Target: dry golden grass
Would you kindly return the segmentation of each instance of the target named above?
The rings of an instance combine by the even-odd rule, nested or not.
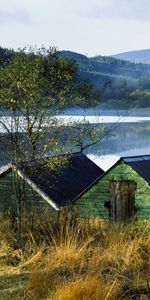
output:
[[[150,221],[134,222],[123,226],[116,226],[105,224],[88,222],[76,223],[74,225],[62,224],[47,224],[42,222],[31,230],[30,224],[22,233],[21,240],[17,245],[17,234],[12,231],[1,228],[0,238],[0,274],[1,278],[0,289],[0,299],[49,300],[103,300],[142,299],[150,299]],[[134,295],[139,293],[139,296]]]
[[[70,282],[64,283],[63,285],[59,285],[56,290],[53,294],[49,299],[58,300],[92,300],[104,300],[109,299],[110,295],[112,292],[115,285],[115,283],[109,286],[105,286],[107,285],[101,280],[95,276],[94,276],[92,277],[91,277],[76,279]]]

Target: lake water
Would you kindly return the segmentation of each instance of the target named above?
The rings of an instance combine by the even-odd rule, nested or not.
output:
[[[109,136],[105,136],[99,144],[90,147],[85,153],[97,164],[105,170],[106,170],[111,166],[118,160],[120,156],[140,155],[145,154],[150,154],[150,111],[146,109],[141,111],[137,110],[127,111],[109,111],[101,110],[99,106],[95,108],[85,109],[75,108],[71,108],[65,111],[64,114],[58,117],[60,123],[67,124],[68,126],[73,119],[82,123],[83,122],[87,121],[91,123],[99,123],[106,124],[108,127],[117,122],[117,128],[110,133]],[[0,115],[0,121],[4,121],[8,124],[12,125],[11,124],[9,116],[7,116],[4,120],[4,116]],[[0,125],[0,131],[1,133],[5,131],[2,125]],[[3,162],[1,159],[0,163],[2,166]],[[22,120],[22,124],[25,122]]]
[[[125,110],[119,111],[108,111],[102,110],[98,107],[83,110],[85,109],[73,108],[75,109],[69,109],[65,113],[64,118],[69,120],[73,118],[83,121],[85,116],[90,123],[103,123],[107,126],[117,122],[117,128],[111,132],[109,136],[105,136],[101,142],[89,148],[85,153],[97,164],[105,170],[112,166],[121,156],[130,156],[137,155],[150,154],[150,110],[145,109],[141,110],[133,110],[129,111]]]

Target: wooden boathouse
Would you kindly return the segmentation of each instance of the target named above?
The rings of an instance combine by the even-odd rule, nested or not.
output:
[[[0,211],[4,211],[16,208],[16,203],[14,193],[14,186],[12,178],[12,173],[17,173],[19,177],[25,184],[25,191],[27,207],[31,210],[34,206],[39,212],[47,207],[50,211],[52,216],[56,215],[61,208],[68,206],[72,207],[79,217],[88,218],[99,218],[109,220],[113,222],[123,222],[133,217],[140,218],[150,218],[150,155],[137,156],[131,157],[121,157],[106,173],[95,164],[86,156],[82,154],[77,154],[71,156],[67,164],[61,165],[56,169],[50,168],[45,159],[43,162],[36,160],[30,163],[22,163],[18,166],[8,165],[0,175]],[[49,158],[48,161],[54,158]]]

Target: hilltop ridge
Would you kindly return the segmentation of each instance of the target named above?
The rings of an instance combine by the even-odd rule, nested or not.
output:
[[[118,59],[122,59],[126,61],[129,61],[135,63],[150,64],[150,49],[144,49],[142,50],[130,51],[126,52],[113,55],[111,56],[114,58]]]
[[[146,64],[133,62],[126,60],[120,58],[124,58],[123,54],[112,56],[104,56],[100,55],[93,57],[89,57],[85,55],[67,50],[59,51],[59,55],[68,59],[71,59],[75,61],[78,67],[78,71],[77,75],[83,80],[87,80],[93,84],[96,91],[100,94],[101,102],[108,105],[110,108],[123,107],[121,108],[136,107],[150,107],[150,64]],[[3,66],[7,61],[13,52],[11,50],[0,47],[0,66]],[[150,50],[142,50],[137,53],[147,53],[147,60],[150,53]],[[133,52],[127,52],[127,54],[133,55]],[[89,105],[96,105],[94,103]]]

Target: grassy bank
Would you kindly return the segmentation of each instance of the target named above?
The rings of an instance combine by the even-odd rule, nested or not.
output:
[[[13,231],[9,220],[5,218],[1,219],[0,246],[0,299],[22,299],[26,300],[35,299],[58,300],[81,300],[144,299],[150,299],[150,289],[149,285],[150,271],[150,221],[136,222],[121,226],[112,226],[99,222],[82,222],[69,225],[62,221],[55,224],[50,221],[45,217],[31,224],[24,224],[22,228],[22,234]]]

